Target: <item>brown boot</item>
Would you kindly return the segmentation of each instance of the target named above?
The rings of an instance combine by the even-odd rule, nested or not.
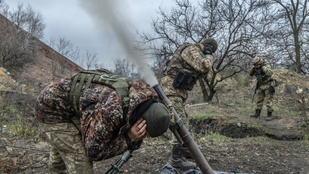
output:
[[[173,167],[177,169],[183,170],[185,171],[190,169],[194,169],[196,168],[196,164],[192,162],[188,161],[184,158],[182,156],[182,152],[181,148],[182,149],[180,145],[175,145],[177,146],[173,146],[172,154],[171,165]]]
[[[260,116],[261,110],[260,109],[256,109],[256,110],[255,114],[251,115],[250,116],[250,117],[259,118]]]
[[[272,119],[272,112],[267,112],[267,116],[266,120],[269,121],[273,120]]]

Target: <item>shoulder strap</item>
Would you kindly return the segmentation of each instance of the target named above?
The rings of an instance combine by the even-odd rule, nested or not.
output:
[[[80,119],[81,115],[79,105],[79,101],[83,85],[85,90],[86,89],[90,86],[91,83],[106,85],[116,90],[117,93],[120,99],[123,111],[123,113],[124,117],[127,113],[129,106],[129,89],[133,82],[133,81],[125,77],[118,75],[112,73],[107,70],[103,69],[100,69],[96,70],[88,70],[80,72],[76,74],[72,77],[72,86],[69,94],[69,98],[70,104],[71,104],[78,115],[76,117],[72,118],[72,121],[80,131]]]
[[[172,57],[167,60],[165,64],[165,66],[163,72],[166,74],[171,74],[168,72],[172,70],[168,68],[171,68],[169,67],[171,63],[174,63],[172,62],[179,59],[180,56],[181,58],[181,53],[182,53],[184,49],[191,45],[192,44],[186,43],[181,45],[176,49],[176,50],[172,56]]]

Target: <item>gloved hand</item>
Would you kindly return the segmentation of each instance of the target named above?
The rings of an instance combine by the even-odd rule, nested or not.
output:
[[[265,64],[261,64],[260,66],[261,70],[262,68],[264,65]]]
[[[213,46],[207,44],[204,46],[203,53],[205,55],[212,55],[212,54],[214,50]]]
[[[218,46],[218,45],[215,39],[211,38],[208,38],[204,40],[200,43],[205,46],[208,45],[212,47],[212,53],[213,53],[217,50]]]

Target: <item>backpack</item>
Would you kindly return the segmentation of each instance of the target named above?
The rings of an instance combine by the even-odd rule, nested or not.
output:
[[[124,117],[127,113],[129,106],[129,89],[133,82],[133,81],[125,77],[115,74],[114,74],[109,71],[105,69],[98,69],[96,70],[88,70],[82,71],[72,76],[72,86],[70,90],[69,97],[69,101],[71,105],[73,107],[77,114],[78,115],[71,118],[71,119],[74,124],[81,133],[81,130],[80,121],[81,115],[79,105],[79,101],[82,87],[85,85],[84,89],[87,89],[90,85],[92,83],[105,85],[115,89],[120,99]]]

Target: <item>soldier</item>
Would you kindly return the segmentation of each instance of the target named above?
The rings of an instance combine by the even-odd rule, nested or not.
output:
[[[251,76],[256,76],[257,82],[257,87],[256,85],[257,91],[257,97],[255,114],[249,116],[252,117],[259,118],[263,105],[264,99],[266,100],[267,112],[267,116],[266,120],[269,121],[273,120],[272,119],[272,115],[273,109],[272,107],[273,103],[273,96],[275,92],[274,86],[273,83],[275,81],[272,77],[273,73],[271,67],[267,62],[267,61],[259,57],[256,57],[252,59],[253,67],[250,69],[249,74]]]
[[[139,80],[133,82],[127,87],[128,91],[127,100],[129,104],[125,110],[121,100],[120,93],[109,85],[95,83],[77,84],[71,76],[63,79],[48,86],[41,92],[36,102],[35,109],[35,113],[40,123],[42,129],[51,147],[50,154],[49,169],[51,173],[79,173],[84,174],[93,173],[93,166],[92,161],[104,160],[115,156],[121,154],[127,150],[135,150],[139,148],[145,135],[152,137],[158,136],[167,131],[170,123],[170,114],[164,105],[157,102],[158,95],[153,88],[144,82]],[[82,84],[80,90],[78,108],[76,112],[75,105],[71,103],[70,98],[71,94],[76,95],[72,91],[76,86]],[[73,118],[78,118],[79,125],[75,123]],[[97,76],[103,78],[108,76]]]
[[[161,80],[161,86],[164,92],[169,99],[173,105],[176,111],[182,119],[187,119],[187,114],[185,110],[184,103],[188,96],[188,91],[192,90],[193,87],[196,83],[197,79],[201,76],[205,77],[210,70],[213,64],[213,58],[212,54],[216,51],[218,46],[216,41],[212,38],[208,38],[201,43],[193,44],[186,43],[180,46],[175,52],[172,58],[167,62],[166,67],[164,71],[164,76]],[[174,141],[173,144],[171,163],[173,167],[178,169],[185,170],[191,169],[196,167],[196,164],[186,160],[190,155],[188,149],[184,146],[179,144],[178,142]]]

